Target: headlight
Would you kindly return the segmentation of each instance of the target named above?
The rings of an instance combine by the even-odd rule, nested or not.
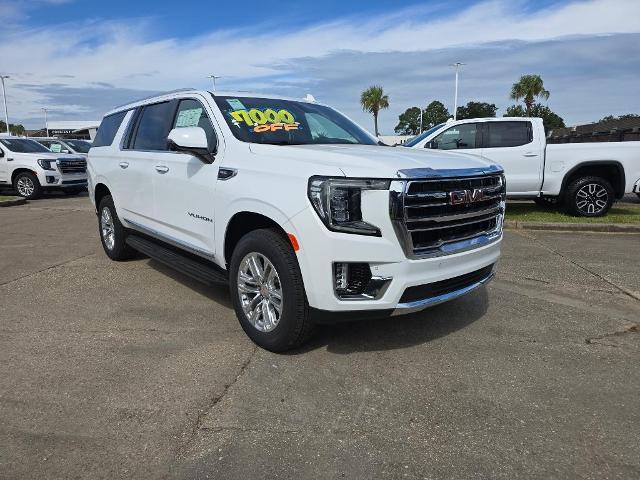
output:
[[[379,228],[362,220],[361,201],[361,191],[366,190],[389,190],[390,180],[370,179],[359,179],[316,177],[311,177],[308,186],[308,196],[315,210],[323,222],[330,230],[349,233],[377,236],[381,236]]]
[[[55,169],[51,167],[51,162],[54,160],[44,159],[38,159],[37,162],[44,170],[53,170]]]

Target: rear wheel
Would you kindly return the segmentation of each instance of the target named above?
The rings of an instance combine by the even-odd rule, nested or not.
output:
[[[614,191],[611,183],[603,178],[594,176],[589,176],[576,179],[568,186],[566,197],[567,201],[566,206],[568,213],[578,216],[596,217],[605,215],[611,207],[614,201]]]
[[[41,186],[36,176],[29,172],[21,172],[14,178],[14,188],[18,195],[28,199],[35,199],[41,196],[42,191]]]
[[[302,277],[296,256],[290,244],[281,233],[270,229],[259,229],[249,233],[241,239],[233,252],[230,264],[230,292],[236,314],[244,331],[256,344],[270,351],[279,352],[288,350],[299,346],[310,336],[313,326],[309,318],[309,309],[306,298]]]
[[[113,260],[119,261],[129,259],[135,256],[135,250],[130,247],[126,242],[126,231],[120,222],[115,209],[112,197],[106,194],[99,203],[98,212],[98,218],[99,232],[103,248],[106,254]]]

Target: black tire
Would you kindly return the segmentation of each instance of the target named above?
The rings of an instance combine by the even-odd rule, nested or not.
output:
[[[613,204],[615,195],[614,190],[610,182],[603,178],[595,176],[588,176],[579,178],[571,182],[567,188],[566,193],[566,212],[576,216],[596,217],[606,215]]]
[[[27,172],[19,172],[14,179],[13,186],[15,191],[18,195],[30,200],[39,198],[42,193],[42,189],[38,179],[33,173]]]
[[[555,209],[561,206],[560,197],[540,196],[542,197],[537,197],[533,200],[538,206],[549,209]]]
[[[229,277],[230,293],[236,314],[245,333],[260,347],[275,352],[281,352],[298,347],[309,338],[313,330],[313,324],[311,320],[302,277],[296,256],[290,243],[279,231],[268,229],[259,229],[251,232],[242,237],[233,252],[230,264]],[[275,269],[280,289],[282,302],[277,322],[271,331],[262,331],[250,321],[243,308],[243,301],[238,284],[239,271],[244,267],[244,260],[256,254],[269,261]],[[257,307],[268,301],[269,292],[262,294],[256,293],[252,301],[261,300]],[[255,293],[245,293],[244,302]],[[261,313],[264,322],[264,309]],[[256,292],[260,288],[256,283]],[[259,319],[254,320],[259,323]]]
[[[126,238],[127,232],[120,222],[115,209],[112,197],[107,195],[101,199],[98,209],[98,226],[101,242],[104,250],[108,257],[116,261],[121,261],[135,257],[136,251],[126,243]],[[113,234],[113,241],[107,238],[109,230],[106,225],[107,221],[105,212],[106,210],[111,221],[111,231]]]

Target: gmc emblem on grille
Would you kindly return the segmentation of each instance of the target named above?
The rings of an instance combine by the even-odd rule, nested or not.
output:
[[[466,204],[483,201],[485,199],[484,195],[484,191],[481,189],[473,189],[471,190],[465,190],[451,191],[449,195],[450,195],[450,201],[451,205]]]

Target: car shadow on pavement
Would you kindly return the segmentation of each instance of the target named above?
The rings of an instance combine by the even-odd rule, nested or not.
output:
[[[325,346],[329,352],[341,354],[360,352],[401,349],[429,342],[445,336],[464,328],[482,317],[487,312],[489,301],[488,293],[484,286],[459,299],[427,309],[417,313],[373,320],[358,320],[352,322],[319,326],[317,332],[308,343],[299,349],[290,352],[291,355],[302,354]]]
[[[188,288],[195,291],[222,306],[226,308],[232,309],[233,307],[230,299],[227,285],[223,284],[217,285],[213,287],[208,286],[154,259],[140,255],[140,258],[148,259],[148,266],[162,274],[167,276]]]

